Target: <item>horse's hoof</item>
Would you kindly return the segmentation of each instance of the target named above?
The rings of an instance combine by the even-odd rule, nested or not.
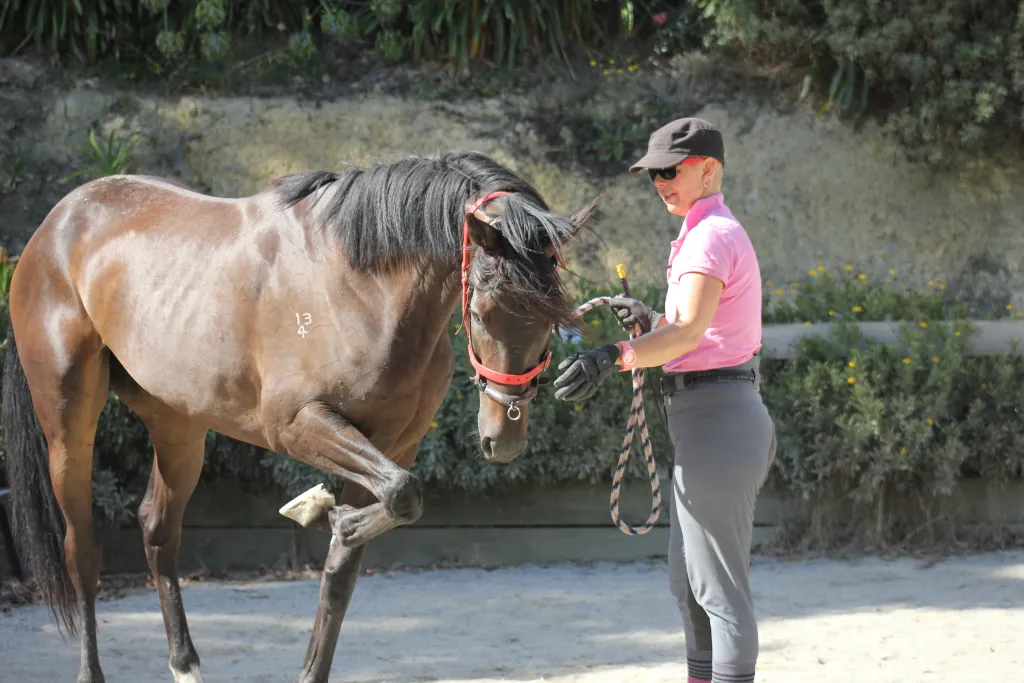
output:
[[[172,667],[172,675],[173,673],[175,683],[203,683],[198,666],[196,666],[187,671],[183,672],[175,671]]]
[[[301,494],[280,508],[279,513],[305,527],[309,527],[322,520],[325,513],[335,507],[335,497],[324,488],[323,484],[319,484]]]

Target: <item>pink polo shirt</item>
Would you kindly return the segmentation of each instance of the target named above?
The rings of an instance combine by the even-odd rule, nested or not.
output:
[[[761,319],[762,291],[759,267],[754,249],[748,235],[723,202],[723,195],[718,193],[697,201],[685,216],[678,238],[672,242],[667,272],[668,288],[665,305],[665,315],[668,322],[677,320],[679,299],[682,295],[680,281],[683,274],[690,272],[704,273],[715,277],[725,284],[715,313],[696,349],[665,364],[662,368],[667,372],[678,372],[704,370],[738,365],[751,359],[761,344]]]

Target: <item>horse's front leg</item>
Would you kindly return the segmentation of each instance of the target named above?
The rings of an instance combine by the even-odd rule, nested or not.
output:
[[[323,572],[317,613],[298,683],[327,683],[342,623],[350,601],[366,550],[365,545],[354,548],[345,547],[332,535],[330,548]]]
[[[317,613],[298,683],[327,683],[342,623],[349,604],[365,553],[367,540],[401,524],[414,522],[422,512],[422,495],[419,481],[401,466],[410,466],[416,451],[414,447],[403,453],[393,462],[376,449],[361,433],[339,415],[322,404],[307,404],[278,434],[278,438],[271,441],[291,457],[356,483],[357,487],[347,487],[341,506],[336,508],[330,495],[313,493],[310,499],[313,509],[303,510],[303,526],[332,532],[330,548],[323,572]]]
[[[327,511],[326,520],[334,536],[346,547],[356,547],[395,527],[415,522],[422,514],[422,488],[418,479],[383,454],[361,433],[341,416],[322,403],[310,403],[303,406],[294,417],[273,434],[269,442],[292,458],[355,483],[369,491],[379,501],[362,507],[340,506]],[[322,516],[306,526],[325,529],[324,520]]]

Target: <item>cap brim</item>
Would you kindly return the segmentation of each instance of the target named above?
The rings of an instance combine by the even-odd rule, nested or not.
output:
[[[656,169],[673,167],[677,165],[690,155],[676,152],[654,152],[647,154],[635,163],[629,169],[629,173],[635,173],[644,169]]]

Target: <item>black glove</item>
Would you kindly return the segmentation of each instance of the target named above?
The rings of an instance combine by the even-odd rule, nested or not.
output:
[[[615,362],[621,353],[617,345],[609,344],[596,349],[592,349],[576,353],[568,357],[559,364],[558,369],[562,374],[554,380],[553,385],[556,389],[555,398],[565,401],[577,402],[588,398],[594,394],[601,382],[616,371]]]
[[[628,333],[634,332],[634,328],[638,323],[641,328],[641,333],[645,334],[656,328],[663,315],[655,311],[637,299],[622,297],[617,297],[610,300],[608,304],[623,330]]]

